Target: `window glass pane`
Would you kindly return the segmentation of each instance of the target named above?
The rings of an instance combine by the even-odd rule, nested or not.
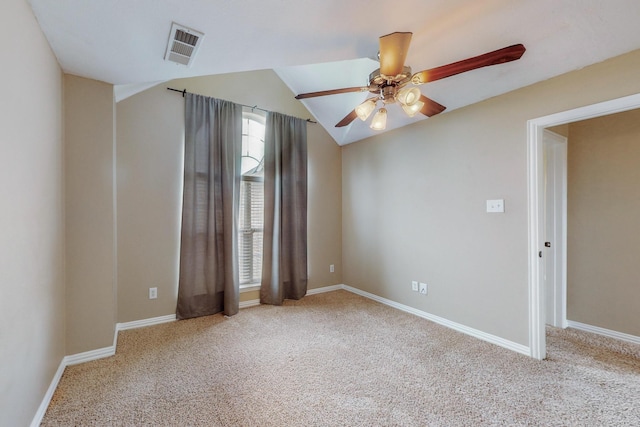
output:
[[[242,160],[241,171],[243,176],[240,191],[239,228],[238,233],[240,285],[259,283],[261,279],[262,257],[262,241],[264,216],[263,199],[262,164],[264,156],[264,117],[246,111],[243,115],[243,131]]]
[[[241,164],[241,174],[244,175],[253,170],[260,165],[260,161],[252,156],[245,155],[244,152],[242,157]]]
[[[255,175],[261,165],[264,155],[264,132],[265,128],[262,122],[263,118],[253,113],[245,113],[243,121],[242,161],[241,168],[242,175],[249,173]]]

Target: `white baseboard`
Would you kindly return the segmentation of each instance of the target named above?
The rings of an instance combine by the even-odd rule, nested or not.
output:
[[[607,329],[578,322],[567,320],[567,327],[573,328],[579,330],[592,333],[628,342],[635,344],[640,344],[640,337]]]
[[[170,322],[176,321],[176,317],[175,313],[170,315],[160,316],[152,318],[144,319],[140,320],[121,323],[116,323],[116,336],[119,331],[132,329],[154,325]]]
[[[309,289],[306,294],[307,295],[312,295],[317,294],[334,291],[337,290],[345,289],[345,285],[341,284],[336,284],[338,285],[333,285],[319,288]]]
[[[341,289],[357,294],[381,303],[400,310],[437,323],[452,329],[466,334],[482,340],[499,346],[525,355],[530,356],[530,351],[529,347],[524,345],[513,342],[449,320],[384,298],[346,285],[342,285]]]
[[[260,300],[258,299],[252,299],[254,300],[243,301],[239,303],[239,308],[241,309],[256,306],[260,305]]]
[[[109,357],[115,355],[116,346],[111,346],[89,351],[72,355],[65,356],[62,362],[65,366],[69,366]]]
[[[66,367],[64,357],[59,366],[41,403],[29,427],[39,427],[53,396],[54,393],[63,374]]]
[[[67,356],[63,357],[46,393],[31,423],[31,427],[36,427],[40,425],[60,380],[67,366],[74,365],[115,355],[115,345],[107,347]]]
[[[36,427],[40,425],[66,367],[99,359],[109,357],[115,355],[118,332],[122,330],[132,329],[147,326],[174,321],[176,320],[176,315],[169,315],[136,321],[121,323],[117,323],[115,328],[113,345],[108,347],[66,356],[62,360],[38,409],[32,421],[31,426]]]

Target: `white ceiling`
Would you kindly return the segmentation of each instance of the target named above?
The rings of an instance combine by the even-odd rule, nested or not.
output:
[[[124,97],[162,81],[187,77],[273,68],[294,93],[367,85],[368,74],[375,69],[379,36],[396,31],[412,31],[413,37],[407,59],[414,72],[446,64],[517,43],[523,43],[528,50],[519,61],[477,70],[421,86],[423,94],[446,106],[449,111],[640,48],[640,0],[398,0],[394,1],[296,0],[28,0],[53,50],[65,72],[118,85],[119,96]],[[346,128],[334,128],[335,124],[367,97],[367,93],[349,93],[305,100],[304,104],[341,146],[374,135],[366,123],[356,120]],[[206,33],[192,67],[188,68],[163,60],[171,25],[173,21]],[[389,109],[388,130],[427,118],[423,116],[409,119],[393,105]]]

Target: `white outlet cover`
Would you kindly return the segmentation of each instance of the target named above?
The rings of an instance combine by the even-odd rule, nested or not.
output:
[[[494,200],[487,200],[486,203],[486,212],[491,213],[503,213],[505,212],[504,203],[504,199],[496,199]]]
[[[419,290],[418,287],[418,282],[416,281],[412,281],[412,290],[417,292]]]

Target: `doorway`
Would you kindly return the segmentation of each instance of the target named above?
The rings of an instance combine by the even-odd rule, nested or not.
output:
[[[545,228],[545,161],[544,138],[546,128],[634,109],[640,108],[640,94],[638,94],[529,120],[527,124],[528,182],[529,229],[529,261],[528,265],[529,287],[529,342],[530,356],[540,360],[546,358],[546,339],[545,335],[546,315],[545,285],[544,281],[545,269],[545,263],[543,259],[546,239]]]

